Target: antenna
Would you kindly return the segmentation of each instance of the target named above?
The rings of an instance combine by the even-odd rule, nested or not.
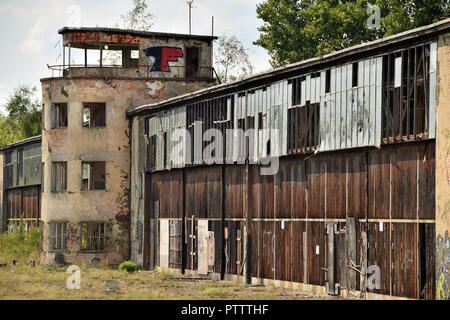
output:
[[[191,34],[191,12],[192,8],[196,8],[192,6],[193,0],[188,0],[187,3],[189,7],[189,34]]]

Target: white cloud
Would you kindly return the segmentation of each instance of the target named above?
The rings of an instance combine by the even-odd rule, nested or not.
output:
[[[44,21],[44,17],[40,15],[37,22],[29,32],[26,38],[21,44],[21,49],[24,53],[33,52],[33,53],[41,51],[44,45],[43,33],[46,23],[42,21]]]

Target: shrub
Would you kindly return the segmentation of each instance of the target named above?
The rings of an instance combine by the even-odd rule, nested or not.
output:
[[[129,272],[133,272],[138,270],[139,268],[139,266],[135,263],[131,261],[123,261],[119,266],[119,270]]]
[[[15,227],[11,233],[5,232],[0,235],[0,260],[4,260],[6,262],[11,263],[12,260],[16,260],[26,264],[31,259],[38,260],[40,247],[41,231],[38,226],[34,226],[27,232],[22,222],[17,226]]]

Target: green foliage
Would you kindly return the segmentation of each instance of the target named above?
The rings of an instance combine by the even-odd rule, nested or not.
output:
[[[119,270],[121,271],[125,271],[129,273],[137,271],[139,268],[139,266],[135,263],[131,261],[123,261],[119,266]]]
[[[7,232],[0,233],[0,260],[10,263],[13,259],[21,262],[26,263],[31,259],[38,260],[39,256],[41,235],[41,229],[37,226],[32,226],[28,232],[26,230],[23,221],[20,221],[19,225],[16,226],[11,233]]]
[[[121,15],[121,19],[124,27],[128,29],[144,31],[150,30],[153,25],[153,21],[154,15],[149,12],[148,5],[145,0],[133,0],[133,4],[132,9],[128,11],[125,15]]]
[[[448,17],[450,8],[448,0],[428,1],[424,0],[303,0],[267,0],[257,5],[257,16],[265,22],[259,27],[260,37],[253,43],[266,49],[271,57],[271,65],[276,67],[322,55],[358,44],[370,41],[438,21]],[[381,11],[381,28],[377,30],[368,30],[367,25],[367,20],[371,14],[367,10],[367,3],[379,6]]]
[[[253,73],[253,66],[250,61],[248,50],[235,35],[227,36],[228,35],[223,35],[218,38],[218,40],[215,53],[216,67],[219,77],[223,83],[224,82],[238,80],[250,75]]]
[[[34,96],[37,90],[35,87],[31,87],[27,85],[22,85],[16,88],[15,88],[5,105],[8,115],[4,116],[0,114],[0,146],[12,143],[16,141],[20,140],[41,134],[41,105],[39,101],[34,98]]]

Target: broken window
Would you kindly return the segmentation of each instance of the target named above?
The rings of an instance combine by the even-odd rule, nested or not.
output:
[[[311,104],[308,100],[305,106],[300,106],[288,109],[288,153],[307,152],[313,151],[319,144],[319,135],[320,103],[315,103]]]
[[[52,128],[66,128],[68,124],[67,104],[63,103],[65,104],[54,104],[52,110]]]
[[[3,179],[4,179],[3,183],[3,187],[7,188],[8,187],[12,186],[13,182],[13,171],[14,165],[12,159],[12,151],[9,151],[5,152],[5,159],[3,171]]]
[[[52,165],[52,192],[62,192],[67,190],[67,162],[53,162]]]
[[[326,93],[330,93],[331,87],[331,69],[327,69],[329,70],[326,70],[326,76],[325,91]]]
[[[84,103],[83,114],[83,126],[86,127],[102,127],[106,126],[106,104],[104,103]]]
[[[357,87],[358,85],[358,64],[357,62],[352,64],[352,87]]]
[[[103,251],[105,248],[105,223],[101,222],[82,222],[80,225],[81,251]]]
[[[105,190],[105,183],[106,179],[105,168],[105,162],[95,161],[97,162],[82,162],[82,191],[97,190]]]
[[[153,135],[148,138],[147,153],[147,169],[150,171],[156,168],[156,135]]]
[[[49,235],[50,245],[50,250],[59,250],[66,249],[67,231],[67,226],[66,222],[54,222],[49,224],[50,231]]]
[[[192,48],[187,47],[189,48],[186,48],[186,66],[185,77],[188,78],[193,77],[197,77],[198,75],[199,63],[199,49],[195,47],[190,47]]]
[[[20,183],[20,179],[22,179],[23,175],[23,153],[24,149],[22,148],[21,148],[17,150],[17,174],[16,185],[19,185]]]
[[[385,141],[415,140],[419,136],[428,134],[429,120],[428,118],[430,81],[429,73],[430,69],[430,45],[421,45],[416,47],[383,56],[382,77],[383,98],[382,101],[382,135]]]

